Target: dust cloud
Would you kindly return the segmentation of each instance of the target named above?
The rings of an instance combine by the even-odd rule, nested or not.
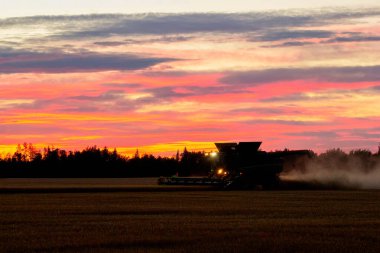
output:
[[[380,152],[377,154],[373,154],[369,151],[363,150],[350,151],[349,155],[338,149],[334,149],[318,155],[314,155],[310,157],[305,157],[291,163],[286,164],[284,171],[280,176],[281,179],[285,181],[292,181],[308,183],[323,186],[334,186],[334,188],[367,189],[380,189]]]

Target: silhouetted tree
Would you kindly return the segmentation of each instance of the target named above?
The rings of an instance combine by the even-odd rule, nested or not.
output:
[[[134,155],[134,158],[140,158],[139,151],[137,148],[136,151]]]
[[[186,147],[181,154],[177,151],[175,157],[157,157],[148,154],[140,155],[137,149],[134,156],[130,159],[117,153],[116,148],[112,152],[105,146],[102,150],[96,146],[90,146],[81,151],[67,151],[52,147],[44,148],[42,153],[31,144],[24,143],[23,145],[18,145],[15,154],[0,158],[0,177],[115,177],[148,177],[169,176],[177,174],[181,176],[207,175],[211,168],[215,166],[210,158],[205,156],[204,152],[189,152]],[[340,149],[333,149],[319,155],[314,153],[311,156],[305,157],[306,161],[290,161],[289,168],[294,169],[294,165],[301,168],[311,161],[317,162],[327,168],[333,167],[344,170],[352,168],[368,171],[374,170],[380,162],[380,155],[372,153],[368,150],[359,149],[346,153]]]

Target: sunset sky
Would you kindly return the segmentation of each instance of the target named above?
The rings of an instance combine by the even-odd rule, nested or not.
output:
[[[272,0],[261,1],[241,0],[230,1],[126,0],[68,0],[64,1],[42,0],[0,0],[0,154],[14,151],[18,143],[29,142],[40,148],[48,145],[71,150],[78,150],[92,145],[107,146],[129,154],[138,148],[141,152],[170,155],[186,146],[191,150],[211,150],[215,141],[263,141],[263,150],[284,149],[312,149],[319,152],[332,148],[352,149],[363,148],[375,151],[380,140],[380,6],[378,0],[294,1]]]

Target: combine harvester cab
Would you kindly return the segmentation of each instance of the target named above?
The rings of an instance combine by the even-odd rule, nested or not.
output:
[[[219,152],[219,159],[226,172],[223,178],[225,188],[255,188],[259,189],[264,188],[264,189],[273,188],[277,186],[279,182],[279,178],[278,176],[282,171],[283,162],[280,156],[276,156],[260,150],[261,142],[241,142],[239,143],[215,143],[216,146]]]
[[[168,185],[202,185],[215,186],[232,189],[275,189],[279,187],[280,183],[279,175],[283,170],[285,160],[294,160],[301,156],[310,155],[309,150],[304,150],[267,152],[259,150],[262,142],[240,142],[238,143],[215,143],[219,152],[210,157],[210,159],[215,159],[214,165],[211,169],[209,177],[161,177],[158,183]]]

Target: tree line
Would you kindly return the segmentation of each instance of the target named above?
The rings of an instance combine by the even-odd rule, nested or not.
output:
[[[200,175],[207,175],[211,165],[204,152],[190,152],[185,148],[182,153],[177,152],[176,157],[167,157],[155,156],[147,154],[139,155],[138,149],[133,157],[127,157],[122,155],[115,149],[111,150],[106,147],[102,148],[95,146],[88,147],[81,151],[67,151],[63,149],[49,147],[45,148],[41,151],[37,150],[32,144],[25,143],[22,145],[18,145],[15,153],[6,156],[0,159],[0,177],[4,178],[17,177],[39,177],[54,178],[77,177],[81,178],[98,177],[152,177],[177,175],[181,176]]]
[[[22,145],[18,145],[14,154],[9,154],[4,157],[0,158],[0,178],[21,177],[44,177],[48,178],[83,177],[147,177],[170,176],[174,175],[183,176],[205,176],[209,174],[211,168],[215,167],[215,160],[205,155],[205,152],[190,152],[185,148],[181,154],[178,150],[176,155],[172,157],[167,157],[155,156],[147,154],[140,155],[137,149],[134,157],[127,157],[118,153],[116,149],[111,150],[106,147],[102,148],[95,146],[88,147],[81,151],[67,151],[63,149],[48,147],[40,151],[31,144],[25,143]],[[348,154],[340,149],[332,149],[318,155],[310,150],[310,156],[299,159],[290,159],[284,162],[284,172],[293,170],[304,171],[312,164],[316,164],[321,168],[328,169],[349,170],[353,169],[368,172],[376,169],[380,169],[380,146],[379,150],[376,154],[368,150],[359,149],[351,151]],[[283,151],[274,151],[274,153],[279,152]]]

